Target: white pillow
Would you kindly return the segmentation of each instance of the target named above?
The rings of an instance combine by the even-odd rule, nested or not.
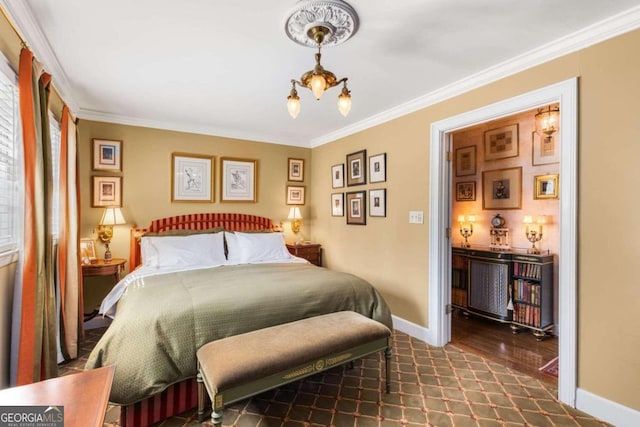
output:
[[[284,233],[240,233],[242,232],[229,233],[225,232],[225,236],[227,243],[227,259],[232,264],[252,263],[261,262],[276,262],[284,260],[290,260],[292,257],[286,247]]]
[[[215,233],[199,234],[188,236],[141,237],[141,249],[142,265],[153,267],[178,266],[191,266],[195,265],[210,266],[217,266],[225,263],[226,259],[224,253],[224,241],[223,233]]]

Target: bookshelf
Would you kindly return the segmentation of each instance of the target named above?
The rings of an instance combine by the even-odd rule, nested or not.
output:
[[[553,255],[513,255],[512,260],[513,264],[512,285],[513,315],[512,332],[517,333],[523,328],[531,329],[538,340],[542,340],[553,327]]]
[[[452,291],[451,302],[454,307],[462,310],[466,313],[468,297],[468,262],[467,251],[463,249],[453,248],[452,251]]]
[[[516,251],[493,251],[489,249],[467,248],[452,248],[452,306],[464,310],[465,315],[472,314],[509,324],[514,335],[526,329],[531,331],[538,341],[544,339],[553,329],[554,275],[553,271],[554,257],[550,254],[540,255],[526,254]]]

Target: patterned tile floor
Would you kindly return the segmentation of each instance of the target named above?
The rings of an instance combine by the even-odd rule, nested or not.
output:
[[[443,348],[432,347],[403,333],[395,331],[392,370],[392,394],[385,394],[378,379],[383,377],[384,362],[381,356],[373,355],[356,362],[353,369],[336,368],[232,405],[225,410],[223,422],[224,426],[253,427],[352,426],[356,427],[421,426],[606,426],[607,424],[558,402],[555,389],[542,382],[450,345]],[[81,371],[88,354],[104,330],[89,330],[79,359],[61,367],[61,375]],[[200,426],[193,410],[157,424],[163,427]],[[107,413],[105,426],[118,426],[119,408],[110,406]]]

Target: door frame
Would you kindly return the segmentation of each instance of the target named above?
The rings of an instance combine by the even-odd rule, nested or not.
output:
[[[577,77],[432,123],[431,128],[430,167],[429,282],[429,328],[430,342],[439,346],[447,344],[451,338],[451,315],[445,308],[451,301],[451,245],[450,241],[451,219],[451,163],[447,160],[450,150],[449,133],[464,128],[554,103],[559,103],[561,108],[560,123],[560,186],[562,193],[560,200],[559,224],[560,230],[558,312],[559,359],[558,400],[575,408],[577,383],[577,135],[578,81]]]

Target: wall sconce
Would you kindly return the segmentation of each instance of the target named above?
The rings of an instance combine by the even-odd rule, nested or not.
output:
[[[291,222],[291,229],[296,235],[300,230],[300,228],[302,224],[302,217],[301,212],[299,207],[291,207],[289,211],[288,218]]]
[[[461,243],[461,247],[467,248],[471,247],[467,239],[473,235],[473,222],[475,222],[475,215],[468,215],[465,219],[465,215],[459,215],[457,220],[459,224],[459,231],[461,235],[465,239],[463,243]],[[468,224],[468,227],[464,226]]]
[[[559,107],[557,106],[548,106],[540,108],[535,116],[535,120],[536,132],[542,137],[549,140],[553,134],[558,130],[559,122]]]
[[[111,261],[112,255],[109,246],[111,240],[113,236],[113,225],[121,225],[126,223],[126,222],[119,207],[106,207],[100,221],[98,231],[97,233],[100,240],[104,243],[105,247],[104,261],[107,263]]]
[[[532,247],[527,250],[527,253],[534,254],[541,254],[540,248],[536,248],[536,242],[538,242],[542,239],[543,235],[543,226],[546,222],[546,216],[538,216],[535,224],[531,215],[525,215],[523,221],[526,226],[526,236],[528,241],[532,243]]]

